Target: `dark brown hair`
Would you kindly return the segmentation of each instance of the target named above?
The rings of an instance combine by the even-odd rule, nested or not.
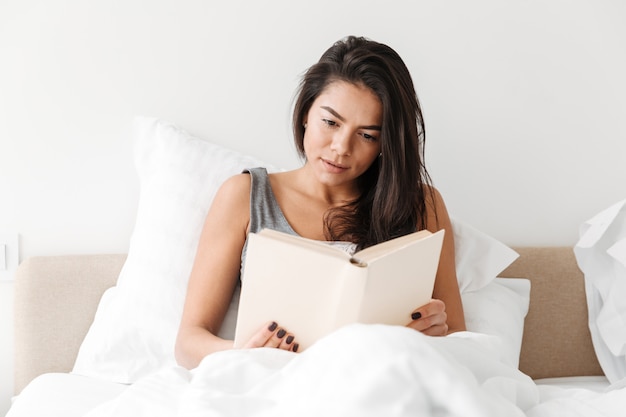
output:
[[[380,135],[381,155],[359,179],[360,197],[349,204],[328,210],[324,220],[328,240],[348,240],[357,244],[358,248],[363,248],[424,228],[426,224],[426,211],[425,194],[432,190],[430,178],[424,164],[424,152],[425,130],[421,109],[409,71],[400,56],[391,47],[362,37],[350,36],[334,44],[321,56],[320,60],[306,71],[301,81],[293,112],[293,128],[295,145],[301,157],[305,158],[303,121],[316,98],[334,81],[344,81],[369,88],[379,99],[383,107],[382,128]]]

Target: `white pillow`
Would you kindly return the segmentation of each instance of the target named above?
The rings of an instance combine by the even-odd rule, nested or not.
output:
[[[459,220],[451,216],[451,220],[455,242],[455,257],[457,277],[461,292],[474,291],[487,285],[515,260],[520,256],[517,252],[490,236]]]
[[[195,254],[197,244],[207,211],[218,188],[224,180],[246,168],[265,166],[271,171],[273,167],[259,160],[193,137],[181,129],[169,123],[152,118],[138,117],[134,123],[134,156],[140,183],[139,205],[127,260],[114,287],[106,291],[101,300],[93,323],[81,346],[73,369],[74,373],[127,384],[164,366],[174,363],[174,345],[185,297],[186,287]]]
[[[467,331],[486,334],[498,337],[501,344],[498,350],[501,355],[501,361],[514,367],[518,368],[524,325],[524,321],[529,309],[530,293],[530,283],[529,279],[513,278],[497,278],[478,290],[461,293],[466,323]]]
[[[573,249],[579,266],[584,275],[588,312],[588,322],[594,348],[600,364],[608,380],[613,384],[626,379],[626,214],[626,199],[625,199],[603,210],[582,224],[580,228],[580,239]]]
[[[274,172],[276,168],[259,160],[194,137],[172,124],[152,118],[138,117],[134,124],[135,148],[135,161],[140,183],[140,197],[135,227],[131,239],[128,258],[121,272],[116,286],[106,291],[101,300],[93,323],[81,347],[73,369],[74,373],[121,383],[131,383],[163,367],[175,364],[174,344],[184,302],[187,283],[203,222],[216,190],[226,178],[250,167],[263,166]],[[496,240],[457,220],[453,220],[455,239],[457,271],[462,292],[483,288],[494,280],[497,275],[516,258],[517,254]],[[238,297],[234,297],[219,335],[232,338],[236,317]]]

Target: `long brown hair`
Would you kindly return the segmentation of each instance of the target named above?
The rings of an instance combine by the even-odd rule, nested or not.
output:
[[[330,240],[348,240],[356,243],[358,248],[364,248],[426,227],[426,194],[432,190],[431,181],[424,164],[425,129],[421,109],[409,71],[400,56],[391,47],[362,37],[351,36],[337,42],[322,55],[319,61],[308,69],[301,80],[293,111],[293,128],[295,145],[301,157],[306,158],[304,150],[304,129],[303,122],[312,104],[330,83],[339,80],[365,86],[373,91],[380,101],[383,109],[382,128],[380,133],[381,155],[359,179],[360,197],[346,205],[330,209],[324,219],[326,237]]]

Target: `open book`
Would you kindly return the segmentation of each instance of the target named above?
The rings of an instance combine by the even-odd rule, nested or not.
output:
[[[417,308],[428,303],[431,298],[443,241],[444,230],[434,233],[424,230],[384,242],[359,251],[351,256],[343,250],[326,243],[267,229],[249,235],[235,335],[235,348],[242,347],[265,323],[273,321],[294,335],[301,352],[320,338],[344,325],[356,322],[405,325],[411,321],[411,313]]]

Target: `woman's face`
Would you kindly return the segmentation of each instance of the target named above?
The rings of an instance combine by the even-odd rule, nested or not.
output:
[[[376,95],[368,88],[343,81],[337,81],[328,85],[313,103],[305,119],[304,148],[308,164],[320,181],[328,186],[351,184],[368,169],[381,152],[380,136],[383,112],[381,103]]]

